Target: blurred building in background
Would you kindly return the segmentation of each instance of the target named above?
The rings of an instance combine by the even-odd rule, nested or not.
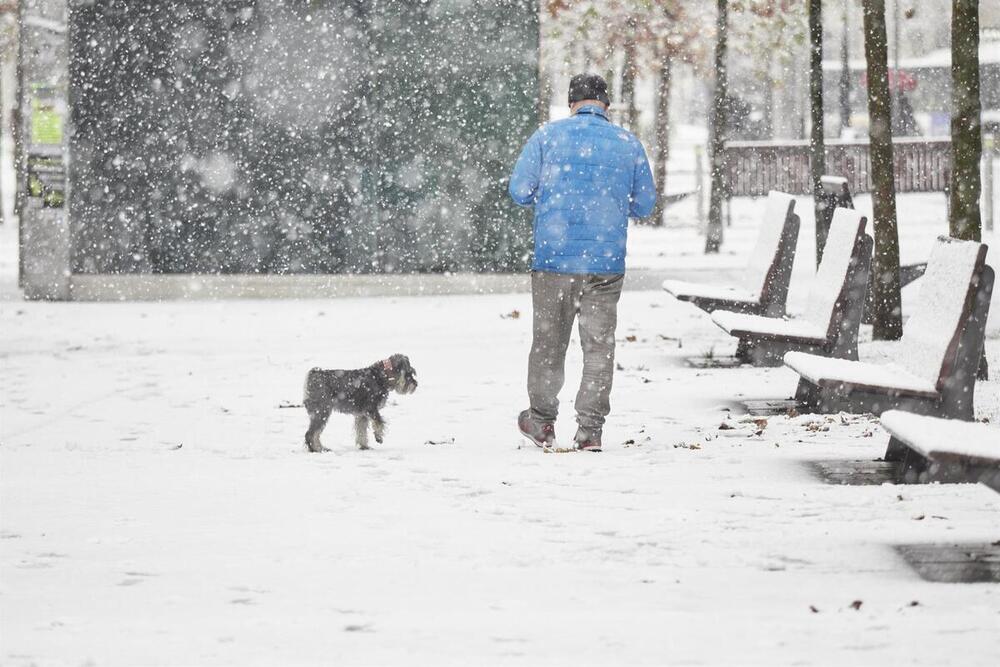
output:
[[[26,0],[22,7],[31,35],[23,88],[26,131],[38,131],[59,108],[37,97],[52,89],[35,60],[39,39],[66,40],[68,64],[68,187],[65,192],[71,238],[69,269],[76,274],[163,273],[364,273],[440,271],[509,271],[525,267],[530,243],[530,218],[508,204],[503,177],[538,121],[538,3],[528,0],[430,0],[418,3],[365,0],[170,0]],[[22,194],[38,197],[39,209],[61,204],[37,182]],[[58,6],[69,9],[65,26],[60,24]]]

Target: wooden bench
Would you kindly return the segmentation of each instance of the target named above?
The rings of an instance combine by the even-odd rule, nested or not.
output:
[[[891,434],[885,458],[897,464],[894,482],[902,483],[981,483],[1000,494],[1000,428],[987,424],[926,416],[891,409],[881,415],[882,426]],[[897,545],[895,550],[927,581],[951,583],[1000,583],[1000,542],[912,544]]]
[[[901,341],[893,347],[891,364],[880,364],[831,358],[795,351],[785,354],[784,363],[801,375],[795,399],[797,409],[823,412],[882,413],[891,409],[903,409],[921,414],[972,420],[975,381],[984,347],[985,330],[995,274],[985,262],[987,247],[979,243],[940,237],[932,252],[915,311],[906,323]]]
[[[817,258],[822,257],[833,218],[835,210],[839,208],[854,209],[853,201],[846,178],[832,175],[823,175],[821,179],[822,189],[820,214],[816,221],[817,227]]]
[[[853,209],[854,205],[847,178],[831,175],[825,175],[821,177],[822,191],[822,209],[820,217],[817,221],[818,228],[817,232],[818,256],[821,256],[835,208],[840,207]],[[927,263],[921,263],[900,265],[900,286],[905,286],[922,276],[926,270]],[[874,300],[874,284],[870,282],[866,294],[866,298],[863,323],[871,325]]]
[[[768,195],[758,237],[745,272],[745,279],[741,286],[732,286],[692,283],[670,280],[663,282],[663,289],[679,300],[689,302],[707,312],[723,309],[744,313],[765,314],[777,317],[784,316],[788,289],[796,248],[800,223],[799,218],[794,212],[795,201],[793,196],[772,190]]]
[[[810,290],[804,315],[796,319],[787,319],[720,310],[712,314],[713,321],[729,334],[739,339],[736,358],[757,365],[780,365],[786,352],[793,350],[857,360],[858,356],[858,336],[870,266],[873,241],[865,232],[866,218],[855,211],[839,207],[834,213],[826,250]]]
[[[884,460],[899,463],[898,481],[908,483],[947,482],[966,483],[982,483],[1000,494],[1000,428],[988,424],[926,416],[898,410],[884,412],[881,418],[882,426],[891,434]]]
[[[839,462],[838,468],[852,471],[852,477],[846,477],[827,462],[820,462],[822,472],[833,472],[839,483],[877,483],[880,477],[883,483],[981,483],[1000,494],[1000,427],[982,423],[920,415],[900,410],[888,410],[881,415],[881,424],[890,436],[883,462],[867,460]],[[1000,583],[1000,541],[981,542],[904,544],[894,545],[895,549],[921,577],[928,581],[947,583]]]

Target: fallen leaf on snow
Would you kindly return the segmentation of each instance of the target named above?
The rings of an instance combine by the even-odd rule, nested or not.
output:
[[[680,443],[674,444],[674,448],[683,448],[695,450],[700,450],[701,448],[700,443]]]
[[[370,625],[358,625],[352,624],[344,627],[344,632],[371,632]]]

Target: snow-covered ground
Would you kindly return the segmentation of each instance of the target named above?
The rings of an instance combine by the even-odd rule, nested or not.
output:
[[[7,665],[352,664],[621,664],[996,665],[1000,650],[1000,586],[928,584],[911,571],[891,547],[903,544],[1000,540],[1000,496],[981,486],[829,486],[815,479],[807,464],[818,459],[879,457],[886,434],[870,417],[772,418],[764,425],[741,423],[737,399],[789,396],[796,379],[789,369],[692,370],[682,363],[685,356],[732,351],[733,344],[704,314],[657,291],[626,291],[620,306],[618,371],[603,454],[546,454],[519,443],[513,418],[525,406],[524,375],[530,332],[530,300],[526,294],[325,300],[138,303],[25,303],[15,294],[11,229],[1,230],[0,380],[0,663]],[[333,418],[324,436],[331,454],[307,455],[301,445],[306,419],[298,404],[305,372],[312,366],[357,367],[396,352],[408,353],[421,379],[418,393],[391,400],[386,444],[364,452],[352,448],[349,418]],[[634,229],[631,267],[722,275],[744,264],[756,222],[756,204],[738,200],[724,255],[706,258],[681,204],[665,229]],[[921,260],[934,234],[945,232],[943,195],[901,197],[903,258]],[[799,308],[811,259],[809,200],[799,200],[805,229],[791,302]],[[572,434],[572,400],[581,360],[573,342],[559,434]],[[979,416],[1000,422],[1000,381],[979,384]],[[995,302],[988,349],[992,368],[1000,370],[1000,327]],[[868,343],[861,356],[877,357],[886,347]],[[718,430],[730,409],[735,430]]]

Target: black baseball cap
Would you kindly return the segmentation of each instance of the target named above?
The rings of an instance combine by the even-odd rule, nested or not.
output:
[[[569,85],[568,100],[570,105],[583,100],[596,100],[610,106],[610,101],[607,83],[603,77],[595,74],[579,74],[572,77]]]

